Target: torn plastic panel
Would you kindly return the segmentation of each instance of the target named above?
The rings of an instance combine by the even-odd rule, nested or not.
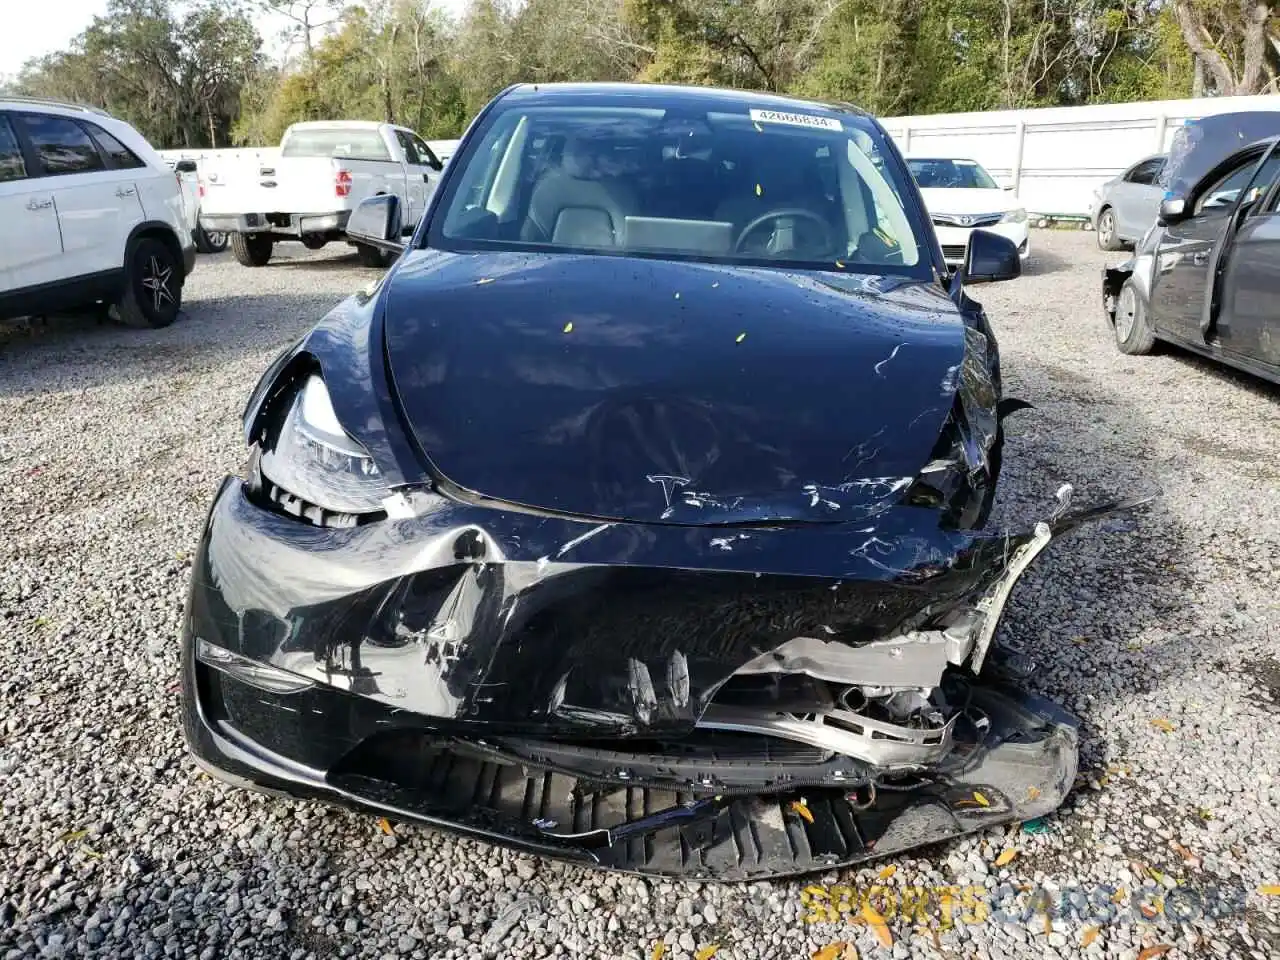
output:
[[[1052,535],[1131,504],[1052,515],[1029,534],[1001,536],[920,526],[930,512],[898,506],[860,539],[826,525],[755,530],[723,551],[714,530],[577,523],[444,501],[407,519],[353,528],[317,528],[259,509],[229,480],[214,504],[195,566],[184,646],[189,738],[204,762],[218,772],[271,788],[414,819],[546,853],[647,872],[732,879],[818,869],[1048,811],[1062,800],[1074,774],[1075,734],[1068,721],[1028,718],[978,675],[1012,584]],[[727,797],[711,819],[652,820],[649,812]],[[773,839],[770,849],[735,853],[730,828]],[[976,789],[990,799],[992,810],[974,811],[962,801]],[[803,798],[815,819],[800,826],[788,809]],[[292,687],[260,669],[245,671],[245,660],[297,679]]]
[[[982,740],[946,776],[866,785],[779,783],[775,789],[697,794],[558,771],[487,744],[444,737],[422,727],[385,725],[358,697],[318,687],[298,695],[274,715],[270,741],[257,729],[247,734],[225,721],[224,705],[241,694],[217,672],[200,673],[184,655],[185,731],[201,767],[236,785],[339,804],[368,813],[412,821],[550,857],[655,876],[740,881],[783,877],[857,863],[1051,812],[1063,802],[1077,774],[1076,721],[1046,701],[999,685],[976,687],[973,704],[989,721]],[[291,759],[319,741],[325,748],[320,766]],[[260,708],[283,704],[279,698],[257,696]]]
[[[699,408],[700,381],[676,379],[660,403],[646,385],[672,365],[661,357],[622,358],[575,343],[575,371],[615,373],[597,404],[591,389],[554,397],[571,416],[517,458],[548,467],[528,498],[502,499],[518,487],[459,485],[427,453],[461,442],[456,432],[439,443],[429,387],[445,368],[425,351],[392,382],[375,290],[348,301],[274,363],[245,419],[253,454],[247,482],[228,481],[215,500],[194,566],[184,641],[185,725],[196,756],[222,775],[604,865],[677,876],[764,877],[852,861],[1053,809],[1075,774],[1075,733],[1069,720],[999,686],[1011,663],[993,639],[1016,579],[1057,535],[1083,520],[1058,508],[1030,530],[1009,536],[982,530],[1000,472],[1001,420],[1019,404],[1000,400],[998,355],[979,307],[948,316],[940,296],[921,287],[816,288],[784,275],[733,274],[744,306],[768,286],[788,324],[802,313],[838,343],[865,380],[841,394],[860,414],[807,425],[802,460],[824,469],[758,470],[746,490],[733,490],[671,459],[677,451],[696,467],[757,424],[801,423],[814,406],[798,394],[764,420],[712,380]],[[336,421],[386,481],[380,512],[327,518],[284,486],[288,471],[261,468],[308,377],[322,377]],[[561,349],[563,323],[544,304],[536,337],[518,324],[499,352],[471,326],[450,359],[519,358]],[[617,464],[592,424],[636,423],[632,470],[575,477],[568,500],[546,491],[571,462]],[[473,265],[427,252],[404,257],[395,268],[468,280]],[[511,260],[509,277],[533,269],[583,270],[581,263]],[[447,461],[481,477],[491,451]],[[720,323],[707,285],[707,323],[685,324],[696,335]],[[521,287],[492,283],[482,289],[516,303]],[[756,448],[756,466],[782,463],[778,449]],[[525,378],[568,370],[540,362],[524,369]],[[398,403],[418,389],[414,427]],[[787,348],[808,359],[809,341],[793,336]],[[992,808],[971,810],[978,789]],[[555,285],[571,299],[581,284]],[[432,311],[404,308],[427,323]]]
[[[322,682],[360,690],[389,706],[444,720],[509,720],[572,731],[599,725],[634,732],[649,728],[688,729],[719,686],[735,671],[801,635],[860,645],[930,623],[947,625],[967,603],[974,610],[1028,544],[1038,544],[1037,533],[1005,536],[921,528],[929,513],[899,506],[861,534],[825,526],[751,531],[723,551],[717,531],[615,524],[598,531],[573,522],[469,507],[440,499],[435,509],[412,519],[349,529],[312,528],[255,508],[237,484],[228,484],[216,502],[195,585],[209,599],[207,640]]]

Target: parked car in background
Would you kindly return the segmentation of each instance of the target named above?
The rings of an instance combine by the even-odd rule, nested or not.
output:
[[[1118,176],[1104,183],[1095,189],[1090,211],[1090,223],[1094,228],[1098,248],[1109,251],[1117,250],[1140,239],[1155,221],[1164,190],[1158,181],[1167,160],[1167,154],[1158,154],[1140,160]]]
[[[196,161],[188,159],[166,160],[167,164],[174,173],[181,190],[184,210],[184,218],[194,235],[197,225],[199,205],[199,187]]]
[[[46,100],[0,97],[0,317],[53,313],[103,303],[129,325],[159,327],[172,323],[180,309],[183,285],[194,264],[195,251],[179,177],[133,127],[97,109]]]
[[[980,164],[970,159],[945,157],[925,157],[911,156],[906,162],[923,196],[947,263],[953,265],[962,262],[971,231],[980,227],[1012,239],[1022,259],[1029,255],[1029,234],[1027,213],[1010,189],[1002,188]]]
[[[1247,146],[1216,164],[1188,188],[1175,187],[1160,204],[1158,224],[1142,242],[1133,259],[1103,272],[1104,305],[1121,352],[1145,355],[1161,339],[1280,384],[1280,168],[1280,135]]]
[[[198,252],[207,254],[225,251],[229,241],[226,233],[206,231],[198,222],[200,205],[204,192],[204,185],[200,182],[198,161],[191,158],[167,159],[170,167],[174,170],[182,189],[186,219],[191,228],[194,243]]]
[[[296,239],[312,250],[343,237],[350,213],[363,198],[381,194],[397,196],[403,206],[406,226],[412,228],[423,214],[444,165],[415,132],[392,124],[360,121],[318,121],[293,124],[283,135],[278,156],[271,159],[208,160],[201,179],[204,187],[199,223],[206,231],[228,233],[237,261],[246,266],[262,266],[270,261],[275,243]],[[385,254],[375,248],[357,244],[361,262],[368,266],[386,265]]]

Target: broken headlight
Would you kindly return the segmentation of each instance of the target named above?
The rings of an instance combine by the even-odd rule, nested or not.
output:
[[[382,514],[382,501],[387,495],[386,482],[366,449],[346,433],[336,415],[327,389],[321,377],[311,373],[294,396],[273,445],[262,454],[259,467],[263,478],[278,489],[271,498],[287,511],[322,525],[355,525],[362,515]]]

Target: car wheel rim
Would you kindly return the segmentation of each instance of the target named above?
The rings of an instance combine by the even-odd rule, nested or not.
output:
[[[1117,305],[1115,320],[1115,328],[1117,339],[1122,342],[1126,341],[1133,331],[1136,321],[1136,297],[1132,289],[1126,286],[1121,292]]]
[[[1113,228],[1113,218],[1109,213],[1104,215],[1099,224],[1099,237],[1103,244],[1110,244],[1112,238]]]
[[[149,257],[141,278],[141,284],[155,314],[163,313],[165,307],[174,303],[174,297],[170,286],[173,273],[172,267],[163,263],[154,255]]]

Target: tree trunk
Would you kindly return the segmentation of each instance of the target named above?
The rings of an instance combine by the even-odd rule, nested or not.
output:
[[[1193,55],[1193,73],[1191,97],[1198,98],[1205,96],[1205,77],[1203,60],[1197,55]]]
[[[305,54],[308,65],[314,64],[314,54],[312,40],[312,27],[310,21],[310,5],[304,8],[302,17],[303,35]]]
[[[1229,65],[1218,50],[1212,45],[1199,13],[1191,0],[1175,0],[1174,12],[1184,39],[1195,58],[1206,68],[1213,81],[1213,87],[1219,94],[1228,95],[1235,91],[1236,81]]]
[[[1260,93],[1266,82],[1265,72],[1268,40],[1267,28],[1271,5],[1261,0],[1240,0],[1237,13],[1225,29],[1228,35],[1215,38],[1209,32],[1193,0],[1175,0],[1173,8],[1183,38],[1193,55],[1200,72],[1200,84],[1211,78],[1214,91],[1222,95],[1242,95]],[[1232,64],[1221,51],[1234,48],[1237,44],[1241,52],[1241,60]]]
[[[1268,43],[1266,27],[1270,14],[1269,5],[1264,2],[1255,2],[1247,5],[1242,4],[1242,12],[1246,14],[1243,26],[1243,53],[1244,61],[1237,92],[1247,94],[1259,93],[1264,85],[1264,69]]]

